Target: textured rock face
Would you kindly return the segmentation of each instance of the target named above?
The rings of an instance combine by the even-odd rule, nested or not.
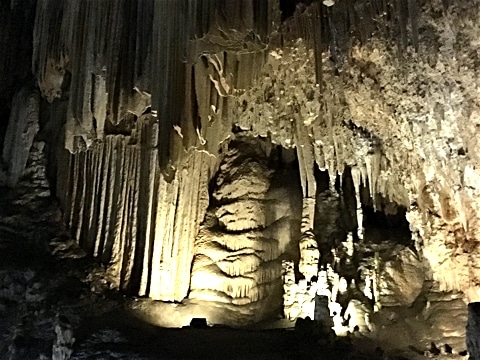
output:
[[[410,306],[416,299],[422,290],[425,277],[422,264],[412,250],[405,248],[394,254],[394,259],[386,260],[380,273],[379,286],[380,289],[378,301],[384,306]]]
[[[442,16],[443,8],[438,2],[427,2],[418,20],[419,32],[419,52],[408,50],[399,58],[395,45],[376,38],[352,49],[351,54],[340,69],[342,76],[335,76],[325,58],[323,78],[323,96],[319,98],[308,94],[315,94],[313,54],[299,46],[270,53],[265,79],[242,95],[249,111],[238,112],[239,123],[245,128],[251,127],[260,135],[265,135],[270,125],[275,128],[272,138],[279,143],[298,143],[299,136],[298,127],[306,126],[308,137],[304,146],[311,146],[319,167],[328,169],[330,173],[343,172],[345,164],[353,167],[358,175],[354,176],[355,187],[361,184],[367,185],[374,202],[380,196],[408,208],[407,216],[418,245],[418,250],[431,275],[443,290],[459,290],[471,293],[470,297],[475,299],[477,226],[476,183],[476,135],[475,125],[478,112],[478,101],[476,97],[478,52],[472,47],[477,41],[479,19],[468,10],[472,4],[453,4],[448,16]],[[254,116],[258,113],[267,114],[268,122],[259,122]],[[273,95],[265,102],[255,101],[266,92]],[[287,86],[301,82],[302,86]]]
[[[474,302],[469,304],[468,313],[467,338],[467,344],[468,350],[471,356],[469,357],[473,360],[480,359],[480,347],[478,341],[478,335],[480,330],[479,327],[479,306],[478,302]]]
[[[352,60],[354,65],[345,70],[349,78],[346,84],[345,98],[351,115],[357,125],[368,129],[382,140],[384,152],[394,174],[408,192],[410,201],[408,219],[417,238],[418,248],[431,269],[433,278],[438,281],[441,288],[466,291],[476,283],[476,227],[477,217],[474,172],[476,157],[469,152],[476,153],[476,132],[473,128],[478,116],[478,99],[472,98],[478,77],[476,63],[479,54],[470,47],[477,41],[478,27],[478,18],[470,18],[460,4],[452,8],[452,16],[432,21],[431,17],[438,11],[434,4],[429,4],[421,20],[422,27],[429,30],[420,35],[420,49],[418,54],[407,54],[406,62],[400,60],[379,42],[372,41],[369,46],[354,51]],[[437,37],[432,37],[431,32],[437,33]]]
[[[193,243],[208,203],[208,184],[214,164],[207,153],[193,150],[179,167],[175,177],[169,181],[160,172],[158,165],[157,137],[154,130],[156,125],[148,116],[139,119],[138,126],[130,136],[110,135],[88,152],[74,155],[63,153],[62,165],[74,168],[70,177],[59,177],[58,187],[67,210],[67,222],[83,248],[106,264],[112,277],[112,282],[122,289],[164,300],[182,300],[187,293],[190,280],[190,268],[193,255]]]

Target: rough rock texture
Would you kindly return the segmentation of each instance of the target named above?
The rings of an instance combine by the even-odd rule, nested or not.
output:
[[[409,306],[414,302],[422,290],[425,277],[422,264],[412,250],[405,248],[393,254],[394,258],[384,261],[381,267],[378,285],[380,289],[378,301],[384,306]]]
[[[57,338],[53,346],[52,353],[52,360],[66,360],[70,359],[73,352],[72,348],[74,344],[76,339],[73,335],[72,327],[69,321],[64,317],[58,317],[57,322],[55,326],[55,331]]]
[[[468,314],[467,337],[467,347],[470,355],[470,359],[475,360],[480,359],[480,347],[478,341],[479,337],[478,335],[480,330],[479,327],[479,306],[478,302],[474,302],[469,304],[468,309]]]
[[[476,94],[477,65],[478,55],[475,45],[478,41],[478,14],[469,10],[474,4],[452,4],[446,13],[442,3],[433,1],[425,4],[418,20],[418,53],[409,48],[399,57],[397,45],[378,37],[354,46],[342,65],[336,70],[331,68],[328,59],[324,57],[322,96],[315,96],[315,80],[314,52],[302,50],[302,45],[298,42],[290,47],[270,52],[264,72],[264,78],[239,98],[238,122],[242,128],[251,128],[259,135],[270,134],[274,142],[286,145],[295,143],[303,126],[307,128],[308,140],[305,146],[311,146],[318,166],[329,170],[332,174],[344,172],[345,164],[359,170],[353,180],[357,189],[359,183],[369,187],[369,192],[376,202],[377,195],[408,208],[407,216],[417,243],[417,248],[430,276],[437,281],[441,290],[464,290],[472,301],[475,297],[476,271],[476,235],[477,227],[475,157],[475,120],[478,114]],[[258,121],[257,114],[262,114],[263,121]]]
[[[459,4],[451,7],[451,16],[438,18],[439,4],[433,3],[426,6],[420,24],[425,30],[420,36],[420,48],[418,53],[406,53],[404,61],[386,47],[384,43],[373,41],[365,47],[353,49],[351,66],[346,70],[345,99],[352,118],[356,125],[366,129],[381,139],[390,170],[408,192],[410,205],[407,217],[416,236],[418,248],[430,268],[433,278],[439,282],[441,288],[467,291],[476,284],[475,255],[476,223],[475,190],[474,179],[475,156],[469,153],[476,147],[474,126],[478,105],[471,89],[476,88],[477,70],[475,64],[478,54],[470,48],[477,40],[479,20],[467,14],[470,5],[464,8]]]
[[[0,188],[0,250],[1,254],[0,269],[0,316],[2,320],[0,327],[0,358],[16,360],[29,359],[51,359],[57,348],[64,355],[54,357],[66,359],[72,350],[70,338],[66,332],[62,332],[65,337],[57,342],[55,333],[56,315],[65,313],[72,321],[72,326],[77,326],[81,319],[106,311],[103,302],[80,280],[91,270],[90,265],[73,266],[64,262],[59,258],[55,258],[50,254],[61,248],[65,250],[56,252],[58,257],[65,255],[68,251],[64,246],[69,240],[71,256],[79,261],[86,256],[68,233],[62,219],[62,213],[57,200],[51,197],[49,185],[46,175],[45,143],[35,141],[30,149],[24,173],[14,189]],[[54,343],[60,346],[54,349]],[[112,304],[105,307],[111,308]]]

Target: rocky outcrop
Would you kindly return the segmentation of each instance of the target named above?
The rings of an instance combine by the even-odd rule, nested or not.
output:
[[[377,301],[383,306],[410,306],[416,299],[418,295],[422,292],[425,276],[422,263],[418,259],[414,252],[408,248],[404,248],[392,254],[392,258],[383,260],[380,269],[378,284],[379,292]]]
[[[67,318],[63,316],[57,316],[55,328],[55,332],[57,337],[52,349],[52,360],[66,360],[70,359],[73,352],[73,346],[76,340],[73,335],[73,330],[71,325]]]

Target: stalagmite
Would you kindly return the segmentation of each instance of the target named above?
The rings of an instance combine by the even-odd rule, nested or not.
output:
[[[278,259],[289,240],[284,240],[283,249],[279,248],[280,241],[272,237],[278,232],[268,230],[278,219],[267,214],[267,210],[271,205],[268,193],[271,183],[272,171],[267,167],[266,156],[258,140],[242,137],[232,142],[219,167],[219,172],[216,177],[216,184],[213,194],[218,205],[210,210],[195,243],[195,254],[193,262],[189,297],[190,301],[214,301],[234,305],[242,312],[247,312],[263,302],[271,303],[271,308],[259,311],[257,319],[261,318],[272,311],[281,311],[278,307],[279,301],[272,297],[280,293],[281,264]],[[254,317],[250,316],[245,321],[252,321]]]

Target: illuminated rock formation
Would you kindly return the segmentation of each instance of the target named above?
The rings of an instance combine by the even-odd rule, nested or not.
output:
[[[232,141],[220,165],[213,194],[215,207],[209,215],[196,241],[189,298],[195,300],[219,302],[244,307],[238,312],[253,314],[244,321],[257,321],[267,316],[281,312],[281,265],[279,258],[292,241],[290,194],[282,193],[283,197],[277,197],[278,190],[273,192],[271,183],[273,172],[268,166],[268,159],[261,147],[261,142],[246,138]]]
[[[285,316],[291,319],[311,315],[316,296],[326,296],[338,332],[374,331],[369,315],[388,318],[392,307],[426,307],[416,315],[442,328],[444,338],[452,334],[459,352],[459,330],[447,327],[420,299],[442,299],[439,303],[475,302],[480,299],[479,221],[480,215],[480,163],[479,36],[478,0],[450,2],[437,0],[307,1],[288,12],[284,1],[187,1],[131,0],[79,1],[42,0],[2,2],[0,12],[8,20],[0,31],[0,48],[18,61],[0,58],[0,115],[9,121],[0,130],[3,151],[0,181],[14,187],[25,173],[28,152],[45,150],[55,195],[60,198],[68,227],[80,246],[104,265],[113,285],[131,294],[172,302],[191,300],[218,302],[260,318],[267,305],[282,299],[281,281],[283,269]],[[275,156],[295,165],[302,195],[292,195],[289,188],[272,185],[281,172]],[[389,229],[388,221],[404,222]]]

